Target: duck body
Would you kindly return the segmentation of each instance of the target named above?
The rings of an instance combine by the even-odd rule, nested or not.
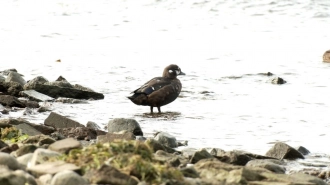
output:
[[[176,78],[179,75],[185,75],[177,65],[172,64],[168,66],[164,69],[162,77],[156,77],[150,80],[139,88],[132,92],[134,94],[128,97],[134,104],[139,105],[146,106],[150,106],[151,113],[153,113],[153,107],[157,107],[159,113],[161,113],[160,107],[168,104],[174,101],[179,95],[181,91],[182,87],[180,80]]]

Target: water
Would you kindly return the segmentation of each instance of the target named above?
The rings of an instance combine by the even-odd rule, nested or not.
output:
[[[278,1],[248,1],[240,0],[227,2],[223,0],[206,1],[202,0],[161,0],[157,1],[145,0],[119,0],[115,1],[101,0],[54,0],[50,1],[36,0],[1,0],[0,5],[0,51],[1,61],[0,70],[15,68],[29,80],[37,76],[43,76],[51,81],[62,75],[73,84],[77,83],[91,88],[98,92],[104,93],[106,99],[85,104],[64,104],[56,103],[52,105],[53,111],[67,116],[84,124],[92,120],[104,127],[109,119],[121,117],[137,119],[146,135],[150,135],[157,131],[165,131],[175,136],[180,140],[187,140],[190,147],[198,148],[207,147],[218,147],[226,150],[239,149],[264,155],[276,141],[283,141],[292,146],[304,146],[314,153],[330,154],[330,150],[325,143],[330,139],[329,129],[330,87],[328,87],[330,64],[322,63],[322,54],[330,48],[330,0],[310,1],[302,0]],[[172,63],[178,64],[187,75],[180,77],[183,87],[180,97],[174,102],[162,108],[163,115],[154,117],[150,116],[148,107],[136,106],[126,98],[130,93],[152,77],[160,76],[164,67]],[[42,123],[49,113],[36,114],[25,116],[21,112],[10,112],[9,117],[23,117],[35,123]],[[288,83],[284,85],[274,85],[269,82],[275,75],[284,78]],[[267,72],[275,73],[272,77],[257,74]]]

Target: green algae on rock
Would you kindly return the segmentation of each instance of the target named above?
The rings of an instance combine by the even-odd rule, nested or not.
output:
[[[20,130],[14,127],[9,127],[5,128],[1,128],[1,140],[7,143],[14,143],[22,141],[28,138],[29,136],[27,134],[23,134]]]

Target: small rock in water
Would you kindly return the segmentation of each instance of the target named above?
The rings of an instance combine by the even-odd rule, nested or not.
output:
[[[283,78],[279,77],[277,77],[271,80],[273,81],[270,81],[274,84],[285,84],[286,82]]]

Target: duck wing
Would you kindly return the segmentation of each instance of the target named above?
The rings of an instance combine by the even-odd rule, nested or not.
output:
[[[155,77],[143,85],[139,88],[134,91],[133,92],[133,93],[138,94],[144,94],[148,95],[162,88],[167,85],[171,84],[171,80],[167,79],[168,78],[159,77]]]

